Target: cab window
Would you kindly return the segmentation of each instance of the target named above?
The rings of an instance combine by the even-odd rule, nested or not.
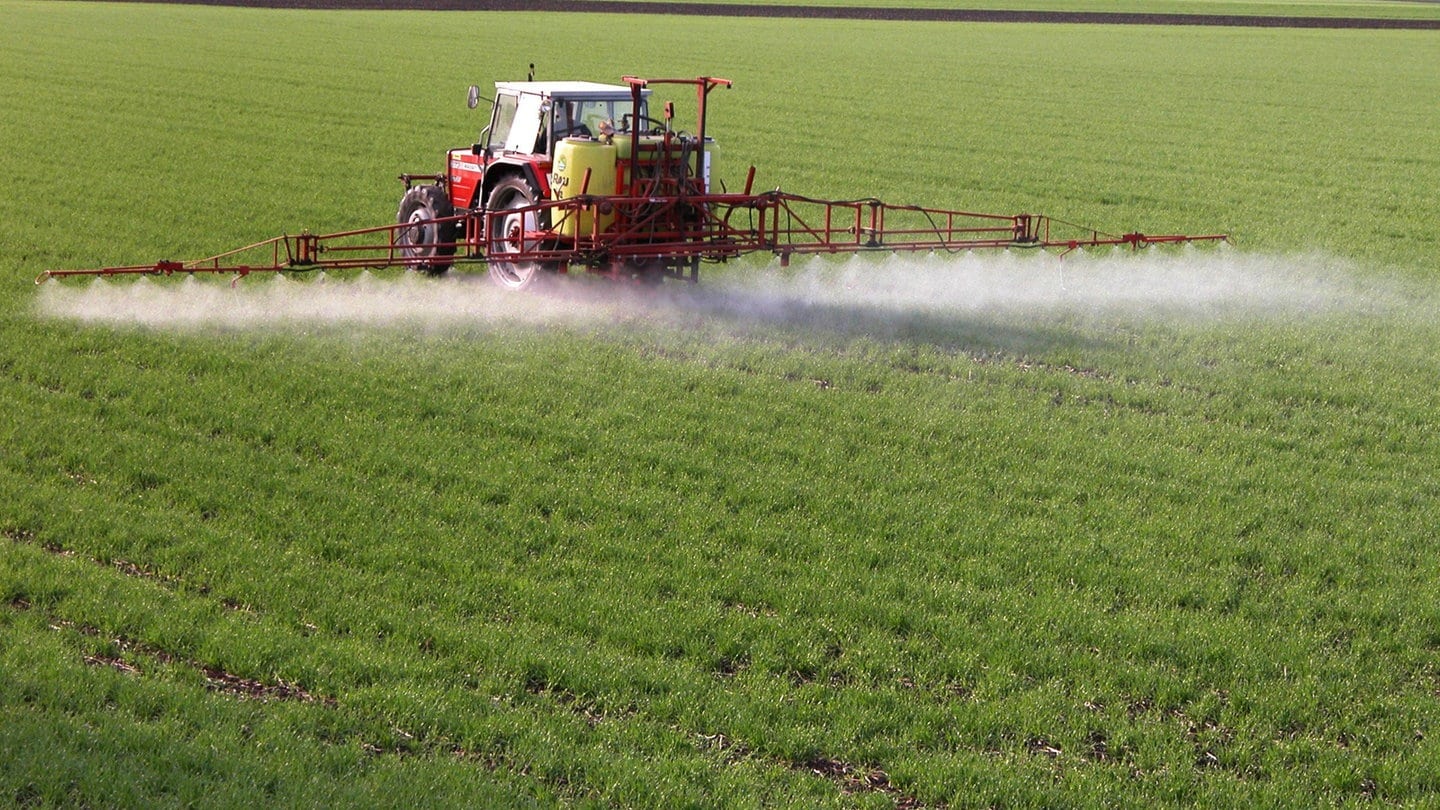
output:
[[[502,94],[497,97],[490,129],[490,143],[506,144],[516,114],[518,99],[515,95]]]
[[[530,154],[547,151],[543,140],[547,111],[540,95],[525,93],[518,96],[512,122],[509,127],[503,142],[505,150]]]

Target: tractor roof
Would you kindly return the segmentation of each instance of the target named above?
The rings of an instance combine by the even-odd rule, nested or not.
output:
[[[565,98],[582,100],[589,99],[630,98],[630,88],[625,85],[614,85],[583,81],[510,82],[496,82],[497,89],[507,92],[536,94],[547,97],[559,96]],[[648,96],[650,92],[648,88],[642,90],[642,96]]]

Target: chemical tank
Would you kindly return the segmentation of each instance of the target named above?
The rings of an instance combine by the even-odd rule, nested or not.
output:
[[[551,179],[552,197],[558,201],[586,194],[593,195],[615,195],[617,176],[616,168],[617,150],[616,146],[587,138],[569,137],[557,144]],[[569,238],[586,237],[595,233],[596,212],[592,207],[557,224],[559,233]],[[598,231],[607,231],[614,222],[613,212],[599,213]]]

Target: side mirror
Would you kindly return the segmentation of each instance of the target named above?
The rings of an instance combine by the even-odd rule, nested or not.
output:
[[[478,106],[480,98],[480,92],[479,87],[475,85],[471,85],[468,89],[467,105],[469,109],[476,109]]]

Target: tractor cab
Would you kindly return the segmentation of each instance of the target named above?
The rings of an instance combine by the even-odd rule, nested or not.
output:
[[[630,87],[579,81],[557,82],[499,82],[490,124],[482,133],[480,141],[485,155],[495,159],[506,154],[552,157],[556,142],[567,137],[599,137],[603,124],[620,131],[628,130],[635,113]],[[646,121],[647,88],[642,93],[639,115]]]
[[[454,210],[477,209],[505,203],[492,197],[497,189],[518,190],[531,202],[550,197],[549,176],[558,145],[568,138],[600,138],[605,131],[625,132],[654,126],[647,113],[648,88],[640,89],[638,117],[632,87],[583,81],[496,82],[496,93],[489,121],[472,147],[450,150],[447,161],[449,197]],[[469,106],[473,109],[479,105],[479,90],[471,87]]]

